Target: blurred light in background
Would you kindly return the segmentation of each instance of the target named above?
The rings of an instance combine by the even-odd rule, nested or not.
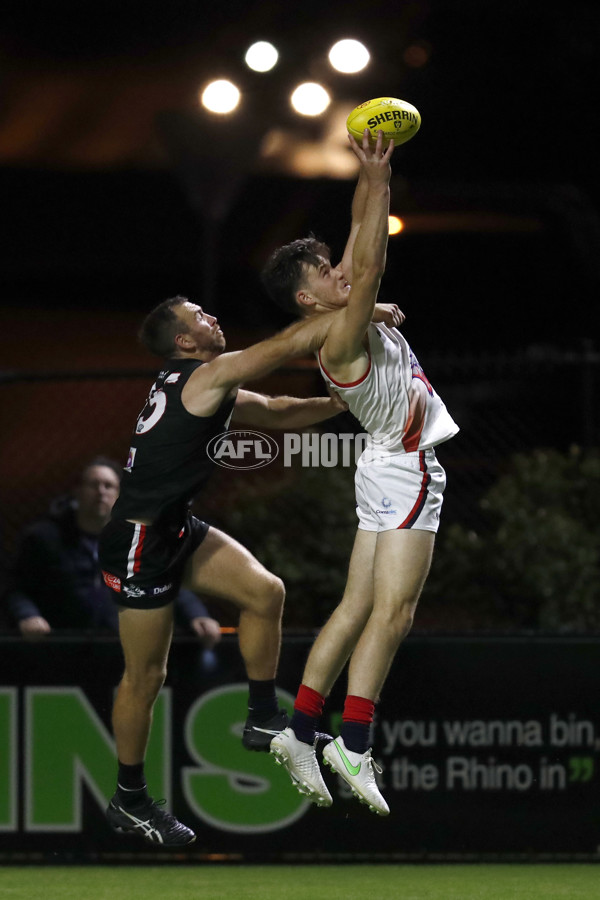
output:
[[[355,73],[360,71],[366,67],[370,59],[370,55],[366,47],[359,41],[352,39],[344,39],[333,45],[329,53],[329,60],[333,68],[342,73],[349,74]]]
[[[390,235],[399,234],[404,228],[404,222],[398,217],[394,215],[390,215],[388,219],[388,231]]]
[[[420,41],[410,45],[404,50],[403,59],[406,65],[412,68],[419,68],[423,66],[429,61],[431,54],[431,45],[424,41]]]
[[[300,84],[293,92],[290,99],[292,105],[296,112],[302,115],[309,116],[318,116],[329,106],[331,99],[328,93],[322,85],[311,82]]]
[[[221,79],[210,83],[201,93],[201,103],[205,108],[214,113],[223,114],[227,114],[231,112],[238,106],[240,99],[240,91],[233,83],[225,79]]]
[[[266,72],[271,70],[276,64],[278,60],[278,51],[271,43],[264,41],[260,41],[253,44],[247,51],[245,57],[245,61],[249,68],[258,72]]]

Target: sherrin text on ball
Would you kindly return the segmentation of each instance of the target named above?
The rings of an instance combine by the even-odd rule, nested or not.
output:
[[[395,146],[402,144],[413,138],[421,126],[421,117],[419,111],[409,102],[401,99],[389,97],[381,97],[364,102],[355,108],[349,115],[346,123],[348,132],[360,143],[365,128],[369,129],[372,141],[376,141],[378,131],[383,131],[383,142],[386,147],[393,138]]]

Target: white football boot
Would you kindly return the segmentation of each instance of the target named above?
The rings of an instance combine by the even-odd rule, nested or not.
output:
[[[317,739],[312,745],[299,741],[294,732],[289,726],[271,739],[270,751],[275,758],[276,763],[282,765],[288,772],[294,785],[300,793],[304,795],[318,806],[327,807],[332,805],[332,798],[322,777],[315,750]]]
[[[323,753],[324,762],[335,772],[346,781],[357,798],[368,806],[370,810],[380,815],[388,815],[390,811],[388,805],[379,791],[376,781],[375,772],[380,774],[382,770],[372,758],[370,749],[361,755],[346,748],[341,736],[324,746]]]

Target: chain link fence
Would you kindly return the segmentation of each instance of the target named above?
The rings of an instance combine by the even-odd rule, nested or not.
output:
[[[516,355],[440,356],[428,359],[427,374],[462,429],[455,438],[438,448],[438,456],[449,474],[440,536],[455,524],[474,532],[486,528],[480,500],[506,469],[513,455],[545,448],[565,452],[573,446],[590,449],[600,445],[598,375],[600,355],[590,344],[575,353],[541,348]],[[2,480],[0,506],[2,546],[5,563],[10,561],[23,526],[46,511],[53,498],[70,490],[85,462],[100,453],[125,462],[133,424],[144,403],[155,373],[147,370],[62,373],[6,373],[0,376],[2,431],[1,460]],[[276,571],[283,552],[297,546],[297,552],[279,574],[298,591],[289,615],[290,624],[315,625],[342,588],[356,523],[352,493],[353,465],[303,472],[299,457],[286,467],[281,452],[275,462],[257,472],[217,469],[204,495],[198,500],[198,512],[204,519],[231,532]],[[319,371],[309,364],[286,368],[251,388],[271,394],[314,395],[324,393]],[[319,430],[344,434],[362,430],[347,412],[321,425]],[[316,608],[302,599],[308,589],[324,594],[323,607]],[[282,447],[283,435],[273,432],[273,439]],[[307,582],[306,571],[313,571],[314,579]]]

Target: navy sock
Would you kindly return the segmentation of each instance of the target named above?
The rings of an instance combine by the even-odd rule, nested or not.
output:
[[[254,722],[265,722],[277,714],[279,708],[275,688],[275,679],[263,680],[255,680],[249,679],[248,683],[249,689],[249,700],[248,704],[249,716]]]
[[[290,727],[294,732],[298,740],[311,745],[313,744],[319,720],[308,714],[295,709],[290,723]]]
[[[347,749],[353,752],[364,754],[370,746],[370,724],[357,722],[342,722],[340,734]]]
[[[132,765],[127,765],[119,762],[118,774],[117,795],[123,806],[128,807],[137,807],[148,799],[148,795],[144,772],[144,763]]]

